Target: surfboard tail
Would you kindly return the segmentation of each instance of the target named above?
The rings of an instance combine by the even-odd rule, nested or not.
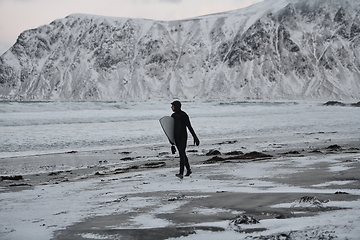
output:
[[[170,144],[175,145],[174,128],[174,126],[175,122],[173,118],[169,116],[166,116],[159,119],[160,123],[161,126],[170,143]]]

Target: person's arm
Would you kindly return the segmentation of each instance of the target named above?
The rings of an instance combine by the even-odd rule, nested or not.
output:
[[[194,144],[198,146],[199,146],[200,142],[190,122],[190,120],[188,116],[186,116],[186,125],[192,135],[194,140]]]

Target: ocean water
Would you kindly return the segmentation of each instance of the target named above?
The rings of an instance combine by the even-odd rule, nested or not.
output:
[[[7,158],[17,156],[26,156],[39,154],[62,153],[69,151],[87,151],[94,150],[115,149],[120,147],[166,143],[167,139],[163,133],[158,120],[163,116],[172,114],[170,101],[150,101],[146,102],[0,102],[0,158]],[[356,138],[360,136],[360,108],[332,106],[324,106],[319,102],[183,102],[183,110],[187,112],[190,117],[193,126],[202,143],[216,139],[244,139],[268,137],[281,137],[290,141],[293,136],[317,134],[321,133],[334,135],[338,138]]]

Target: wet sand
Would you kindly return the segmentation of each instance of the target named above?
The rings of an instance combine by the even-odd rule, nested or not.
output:
[[[22,179],[3,179],[0,183],[3,192],[14,192],[33,189],[37,186],[53,185],[92,180],[97,181],[106,188],[107,183],[128,184],[133,181],[133,188],[144,188],[144,190],[131,193],[118,193],[118,198],[98,205],[117,204],[119,210],[111,214],[88,216],[80,221],[69,225],[64,229],[55,229],[53,239],[163,239],[193,236],[200,232],[219,233],[229,231],[239,234],[239,239],[274,239],[282,234],[289,239],[300,239],[312,230],[297,230],[271,233],[266,225],[260,223],[265,220],[278,219],[288,220],[319,215],[320,213],[345,211],[350,210],[348,206],[326,205],[330,202],[346,202],[359,201],[360,197],[359,193],[360,147],[358,141],[343,143],[325,143],[305,149],[301,146],[292,145],[282,146],[278,144],[261,151],[249,151],[237,148],[227,152],[214,153],[208,149],[199,151],[190,148],[188,153],[193,170],[193,175],[182,180],[178,179],[174,176],[178,167],[178,158],[165,150],[164,146],[153,147],[143,155],[136,151],[123,152],[113,151],[92,152],[87,154],[74,152],[50,156],[63,159],[72,159],[92,156],[93,160],[87,159],[88,167],[43,172],[34,174],[22,175]],[[136,223],[134,219],[150,215],[168,224],[150,224],[146,226]],[[162,188],[164,182],[172,180],[174,185],[187,185],[189,186],[170,189]],[[245,216],[255,220],[259,223],[237,223],[236,219]],[[317,229],[318,240],[322,232],[331,232],[330,236],[337,236],[334,229]],[[199,186],[203,181],[216,182],[214,188],[210,187],[203,189]],[[253,175],[247,170],[250,165],[264,167]],[[144,199],[144,206],[138,205],[130,206],[132,199]],[[231,150],[232,141],[212,143],[214,150],[219,145],[227,144]],[[292,207],[273,207],[275,205],[293,203]],[[37,161],[42,162],[47,156],[36,156]],[[171,203],[177,206],[165,209]],[[122,204],[126,204],[127,208],[122,209]]]

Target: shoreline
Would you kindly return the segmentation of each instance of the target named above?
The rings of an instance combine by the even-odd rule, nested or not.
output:
[[[178,166],[178,153],[172,155],[170,151],[166,151],[170,145],[166,144],[147,145],[135,146],[128,151],[122,151],[126,148],[119,148],[108,150],[80,151],[74,151],[62,153],[36,155],[17,157],[11,157],[11,160],[26,162],[30,159],[34,158],[41,163],[48,161],[48,158],[56,158],[57,162],[61,161],[66,162],[78,162],[80,166],[49,166],[45,165],[37,167],[43,170],[35,173],[25,174],[0,174],[0,193],[10,191],[20,191],[40,185],[57,184],[62,182],[77,181],[120,174],[128,172],[145,171],[157,168],[172,168]],[[226,145],[231,146],[236,144],[239,140],[232,140],[222,141],[219,139],[207,143],[207,150],[198,148],[194,146],[188,146],[187,153],[189,157],[191,165],[199,165],[208,163],[235,162],[257,161],[287,157],[301,157],[320,154],[355,153],[360,153],[360,143],[356,140],[343,142],[338,139],[339,145],[335,143],[328,143],[308,144],[306,149],[299,145],[297,147],[285,145],[280,143],[273,143],[259,151],[240,148],[233,149],[233,151],[225,152],[220,152],[218,146]],[[136,151],[139,147],[145,148],[148,150]],[[149,151],[154,154],[149,156]]]

